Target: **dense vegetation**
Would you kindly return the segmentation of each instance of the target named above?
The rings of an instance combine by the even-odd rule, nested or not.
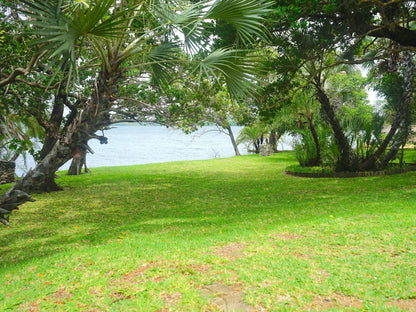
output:
[[[359,311],[413,311],[416,303],[414,286],[416,246],[414,173],[377,177],[341,179],[319,179],[297,178],[284,175],[282,170],[296,162],[293,153],[280,153],[271,157],[245,156],[204,161],[180,162],[126,167],[96,168],[89,175],[60,177],[64,191],[37,195],[37,201],[23,206],[14,215],[12,226],[0,229],[0,311],[216,311],[224,305],[219,298],[238,303],[242,311],[300,311],[304,310]],[[415,161],[415,154],[405,161]]]

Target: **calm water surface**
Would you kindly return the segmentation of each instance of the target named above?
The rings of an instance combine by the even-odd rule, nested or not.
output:
[[[89,144],[95,153],[87,155],[87,164],[89,168],[108,166],[120,166],[186,160],[196,160],[209,159],[221,157],[231,157],[235,155],[229,136],[223,133],[218,132],[215,126],[205,127],[195,133],[189,134],[185,134],[179,130],[158,126],[145,126],[125,124],[117,125],[113,128],[105,132],[105,136],[108,137],[108,144],[101,145],[98,140],[90,140]],[[34,167],[34,163],[33,159],[28,159],[26,168],[24,167],[22,158],[17,160],[16,167],[16,174],[20,176],[29,168]],[[248,154],[247,147],[243,144],[238,146],[241,154]],[[237,137],[242,127],[232,127],[235,137]],[[278,148],[290,149],[290,145],[281,143]],[[70,161],[60,168],[64,170],[69,168]]]

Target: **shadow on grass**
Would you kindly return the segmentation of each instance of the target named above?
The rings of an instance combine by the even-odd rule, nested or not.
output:
[[[291,154],[280,153],[276,156],[256,158],[251,156],[235,160],[220,160],[205,162],[180,163],[98,170],[94,174],[77,177],[64,177],[62,183],[66,189],[58,193],[37,195],[37,202],[25,205],[13,218],[12,227],[0,229],[0,259],[4,269],[23,262],[86,247],[103,245],[116,241],[125,233],[147,240],[168,240],[175,235],[185,240],[220,237],[232,240],[236,233],[243,236],[254,230],[266,231],[296,223],[301,224],[327,218],[336,215],[352,216],[358,213],[391,212],[393,206],[400,210],[398,203],[406,204],[404,196],[415,194],[414,188],[408,195],[408,187],[416,175],[340,180],[336,179],[316,180],[287,177],[281,173],[289,160],[294,159]]]

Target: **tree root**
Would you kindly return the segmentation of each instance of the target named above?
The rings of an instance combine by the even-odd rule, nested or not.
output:
[[[18,210],[20,205],[24,204],[24,203],[29,201],[34,202],[35,200],[28,194],[20,190],[16,189],[13,187],[2,195],[0,199],[0,223],[1,223],[7,226],[9,225],[9,214],[14,210]]]

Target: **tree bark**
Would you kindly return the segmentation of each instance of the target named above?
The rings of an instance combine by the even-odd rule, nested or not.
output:
[[[84,172],[88,174],[89,170],[87,167],[86,160],[86,156],[87,152],[84,148],[78,147],[75,150],[70,167],[68,171],[67,175],[80,175],[82,170],[82,167],[84,167]]]
[[[57,141],[59,136],[59,133],[63,117],[64,109],[64,102],[66,99],[66,94],[63,93],[63,87],[61,87],[55,97],[54,105],[52,111],[50,118],[47,122],[39,119],[41,118],[39,115],[38,119],[44,128],[45,130],[45,134],[44,143],[41,150],[40,155],[40,159],[43,159],[51,150]]]
[[[8,215],[14,210],[18,209],[18,206],[28,201],[34,201],[28,193],[40,193],[60,190],[60,188],[55,181],[55,172],[67,161],[71,158],[72,154],[71,150],[68,146],[62,145],[58,140],[46,157],[39,161],[35,168],[27,173],[23,178],[18,180],[6,193],[1,196],[0,201],[0,222],[6,225],[9,225]]]
[[[39,193],[55,191],[61,189],[55,182],[55,172],[72,157],[72,149],[67,145],[63,144],[59,141],[57,141],[49,153],[42,160],[38,162],[35,168],[31,170],[21,179],[15,184],[14,188],[29,193]]]
[[[308,119],[308,127],[311,132],[314,142],[316,149],[316,157],[311,164],[313,166],[318,166],[322,165],[321,147],[320,146],[319,137],[315,127],[313,123],[312,117],[311,117],[309,118]]]
[[[273,152],[277,153],[278,151],[277,146],[278,142],[282,135],[282,133],[279,133],[275,130],[271,130],[269,136],[269,144],[272,146]]]
[[[228,132],[228,134],[231,140],[235,153],[236,156],[240,156],[241,155],[239,151],[238,146],[236,142],[235,138],[230,125],[229,124],[226,128]]]
[[[398,133],[396,135],[396,139],[393,144],[389,151],[381,161],[381,165],[384,167],[395,157],[400,148],[405,145],[407,140],[409,136],[411,124],[411,114],[410,109],[412,101],[414,97],[414,78],[415,72],[414,55],[412,51],[408,50],[404,52],[404,78],[403,93],[401,98],[400,105],[398,112],[399,117],[400,121],[398,129]]]
[[[316,77],[314,83],[316,89],[316,93],[317,99],[321,105],[321,109],[325,116],[327,121],[333,130],[336,144],[339,150],[340,156],[336,165],[336,171],[356,171],[357,165],[352,154],[352,150],[347,138],[344,133],[337,117],[328,97],[322,87],[320,81],[319,77]]]

